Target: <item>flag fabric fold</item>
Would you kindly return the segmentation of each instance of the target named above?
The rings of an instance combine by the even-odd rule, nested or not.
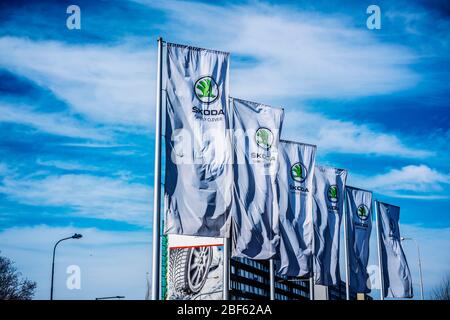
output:
[[[343,211],[347,170],[333,168],[322,166],[316,166],[314,173],[313,188],[313,211],[314,233],[314,278],[315,284],[328,286],[340,284],[339,257],[339,248],[340,226]]]
[[[348,186],[346,186],[346,209],[348,252],[348,259],[350,274],[349,280],[350,290],[355,293],[368,293],[371,291],[368,284],[369,278],[367,271],[369,256],[370,237],[372,226],[372,192]]]
[[[229,57],[227,53],[167,43],[167,64],[166,68],[167,80],[166,89],[167,93],[165,143],[166,147],[165,184],[165,233],[187,235],[217,237],[225,237],[228,233],[228,218],[231,206],[231,193],[233,181],[231,143],[228,131]]]
[[[383,271],[384,293],[384,297],[390,296],[396,298],[413,298],[413,293],[412,280],[410,270],[403,250],[401,244],[401,239],[399,226],[400,208],[396,206],[376,201],[379,229],[380,233],[381,257]]]
[[[312,189],[316,151],[316,146],[307,144],[281,140],[279,146],[279,168],[276,181],[280,220],[279,228],[280,234],[280,243],[277,258],[275,262],[277,273],[284,276],[300,277],[309,276],[311,272],[313,231],[312,212]]]
[[[275,180],[278,167],[278,149],[279,137],[284,115],[283,109],[272,107],[258,103],[232,98],[230,104],[230,126],[233,130],[232,138],[234,154],[233,158],[234,166],[233,202],[232,213],[232,238],[233,256],[257,259],[271,259],[275,254],[279,239],[278,231],[279,219],[279,213],[275,188]]]

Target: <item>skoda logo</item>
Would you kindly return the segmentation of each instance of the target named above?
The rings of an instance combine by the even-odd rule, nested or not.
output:
[[[256,131],[255,138],[257,145],[262,148],[267,150],[270,149],[273,143],[274,137],[272,132],[267,128],[261,127]]]
[[[358,206],[357,210],[357,214],[359,218],[360,219],[364,221],[368,219],[369,215],[369,210],[366,205],[362,204]]]
[[[194,91],[197,98],[203,103],[209,104],[215,101],[216,101],[219,96],[219,92],[217,83],[216,82],[212,77],[208,76],[205,76],[200,78],[195,82],[194,87]]]
[[[305,181],[307,177],[307,170],[305,166],[302,163],[298,162],[291,166],[291,176],[294,181],[299,182],[301,183]]]
[[[328,200],[331,202],[338,202],[338,187],[335,185],[331,185],[328,189],[327,194]]]

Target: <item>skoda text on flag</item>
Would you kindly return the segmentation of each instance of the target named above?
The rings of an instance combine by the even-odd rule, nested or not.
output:
[[[376,201],[381,239],[381,256],[383,272],[384,290],[384,296],[387,297],[389,295],[395,298],[412,298],[413,294],[412,281],[409,267],[403,250],[401,244],[399,225],[400,208],[392,205]]]
[[[311,263],[313,234],[312,211],[312,187],[314,171],[316,151],[316,146],[300,143],[280,140],[279,149],[279,168],[276,181],[278,201],[280,213],[280,238],[279,253],[276,261],[277,273],[281,275],[297,277],[309,276],[311,271]]]
[[[347,170],[321,166],[316,166],[314,173],[313,188],[314,192],[313,196],[314,248],[314,279],[316,284],[328,286],[340,283],[339,256],[339,248],[340,224],[343,211],[345,191],[344,191],[347,175]]]
[[[284,115],[283,109],[232,98],[230,105],[231,109],[230,126],[233,130],[234,168],[233,205],[232,215],[233,219],[232,235],[233,247],[233,256],[257,259],[268,259],[274,257],[279,240],[278,229],[279,219],[277,198],[274,194],[276,173],[278,169],[278,150],[279,136]]]
[[[368,293],[371,291],[368,285],[369,277],[367,270],[369,255],[370,238],[372,226],[372,192],[348,186],[346,186],[346,207],[348,250],[348,259],[350,274],[349,283],[351,291],[355,293]]]
[[[232,175],[230,140],[228,134],[227,120],[229,87],[228,83],[229,65],[229,53],[219,52],[167,43],[167,99],[165,139],[166,143],[165,192],[165,233],[217,237],[227,236],[227,220],[231,205]]]

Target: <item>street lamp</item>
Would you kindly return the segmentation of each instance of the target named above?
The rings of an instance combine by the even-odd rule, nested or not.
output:
[[[402,242],[403,241],[407,240],[411,240],[415,242],[417,250],[418,258],[418,262],[420,279],[421,297],[422,300],[425,300],[424,299],[423,280],[421,262],[421,259],[419,245],[417,241],[413,238],[405,237],[401,237]]]
[[[51,285],[51,289],[50,300],[53,300],[53,292],[54,274],[55,255],[57,245],[61,242],[65,240],[72,239],[78,239],[82,238],[82,235],[80,234],[75,233],[73,236],[61,239],[58,241],[56,243],[53,249],[52,268]]]

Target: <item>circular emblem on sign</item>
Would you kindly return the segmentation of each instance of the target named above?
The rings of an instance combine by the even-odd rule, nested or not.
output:
[[[307,176],[307,170],[305,166],[302,163],[298,162],[291,166],[291,176],[294,181],[299,182],[303,182],[306,180]]]
[[[272,145],[274,138],[273,133],[267,128],[261,127],[256,131],[255,135],[255,139],[258,146],[264,149],[270,149]]]
[[[357,214],[359,218],[360,219],[364,221],[368,219],[369,215],[369,210],[366,205],[362,204],[360,205],[359,205],[357,210]]]
[[[338,202],[338,187],[335,185],[331,185],[328,189],[327,193],[328,199],[331,202]]]
[[[217,100],[217,99],[219,95],[219,91],[218,86],[216,82],[212,77],[208,76],[203,76],[196,81],[194,85],[194,91],[197,98],[203,103],[209,104]]]

